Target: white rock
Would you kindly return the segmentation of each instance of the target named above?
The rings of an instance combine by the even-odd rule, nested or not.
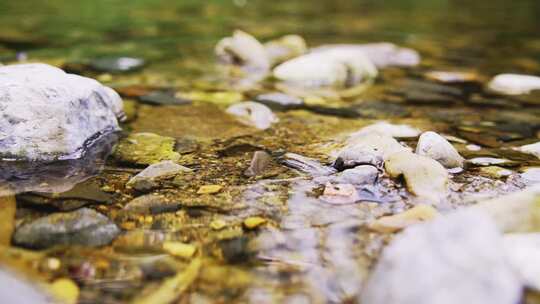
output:
[[[540,233],[527,233],[525,234],[508,234],[503,237],[504,244],[504,248],[509,261],[513,267],[521,277],[527,287],[540,291]]]
[[[402,234],[398,235],[384,251],[367,282],[361,297],[361,304],[444,304],[467,303],[512,304],[519,302],[522,292],[521,280],[509,265],[504,255],[502,238],[496,227],[489,217],[473,210],[462,210],[446,216],[438,217],[434,220],[409,227]]]
[[[533,144],[530,144],[519,147],[518,150],[522,152],[534,155],[539,158],[540,158],[540,141]]]
[[[482,212],[490,215],[502,232],[510,233],[536,231],[540,231],[540,185],[535,185],[521,191],[492,199],[483,201],[471,207],[473,209],[478,209]]]
[[[526,183],[531,184],[536,184],[540,183],[540,167],[533,167],[529,168],[524,168],[520,174],[521,177]]]
[[[507,163],[510,161],[506,159],[505,159],[489,157],[478,157],[467,160],[470,163],[479,166],[486,166],[497,165]]]
[[[501,74],[494,77],[488,84],[488,88],[496,92],[509,95],[516,95],[527,94],[534,90],[540,90],[540,77],[528,75],[514,74]]]
[[[381,68],[389,66],[417,66],[420,62],[420,55],[415,51],[411,49],[399,47],[394,44],[382,42],[383,43],[353,44],[344,44],[324,45],[310,50],[315,53],[320,52],[325,52],[330,50],[350,53],[353,54],[362,54],[368,58],[376,67]]]
[[[388,136],[398,138],[403,138],[418,137],[421,132],[419,129],[403,124],[392,124],[385,121],[381,121],[362,128],[358,131],[352,134],[351,133],[351,137],[359,136],[360,135],[370,133],[377,133]]]
[[[296,86],[311,88],[326,87],[347,88],[354,87],[361,84],[370,84],[377,75],[377,68],[365,56],[356,52],[337,50],[329,50],[327,51],[307,54],[287,61],[279,65],[274,69],[273,74],[275,78]]]
[[[270,67],[270,61],[267,55],[265,48],[256,38],[245,32],[236,29],[233,33],[232,37],[227,37],[218,42],[215,48],[215,52],[219,59],[225,63],[237,65],[251,69],[267,71]]]
[[[355,167],[351,169],[344,170],[336,179],[341,183],[346,183],[355,185],[368,184],[374,184],[378,178],[379,170],[375,166],[369,165],[361,165]]]
[[[454,147],[443,137],[436,133],[431,131],[423,133],[420,137],[416,149],[416,154],[423,155],[429,157],[437,161],[447,168],[463,167],[464,160]]]
[[[92,79],[76,75],[66,73],[60,69],[44,64],[20,64],[0,67],[0,127],[1,133],[0,138],[0,157],[35,160],[47,160],[77,158],[81,156],[85,145],[92,139],[103,134],[119,130],[117,116],[122,116],[122,100],[116,92]]]
[[[273,113],[271,109],[264,105],[259,103],[250,101],[238,103],[227,108],[226,112],[237,117],[241,122],[247,125],[256,127],[258,129],[267,129],[274,123],[279,121],[278,117]]]

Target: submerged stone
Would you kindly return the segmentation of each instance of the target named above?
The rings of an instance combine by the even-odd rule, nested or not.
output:
[[[122,101],[117,93],[113,90],[92,79],[66,73],[60,69],[44,64],[21,64],[0,67],[0,116],[4,118],[0,119],[0,158],[10,158],[28,160],[50,160],[78,158],[83,155],[87,146],[104,135],[119,130],[117,118],[123,116],[122,107]]]
[[[347,204],[351,204],[356,202],[361,199],[355,187],[351,184],[335,184],[327,183],[324,190],[323,195],[318,198],[330,204],[338,205]]]
[[[408,228],[394,239],[384,250],[365,286],[360,301],[366,304],[385,304],[389,303],[410,304],[428,304],[481,303],[504,304],[518,303],[521,297],[522,289],[521,280],[507,262],[501,236],[493,222],[484,214],[470,210],[462,210],[447,216],[443,216],[429,222],[418,224]]]
[[[321,163],[314,159],[303,156],[298,154],[292,153],[286,153],[280,160],[282,164],[286,166],[297,170],[305,174],[311,175],[312,177],[331,175],[337,171],[333,168],[321,164]]]
[[[356,185],[369,184],[374,184],[377,180],[379,172],[376,166],[368,165],[360,165],[350,169],[342,171],[337,178],[338,181],[342,183],[348,183]]]
[[[279,121],[279,120],[270,109],[266,106],[262,104],[250,101],[239,103],[231,106],[227,109],[227,113],[236,116],[239,120],[241,122],[247,125],[252,126],[258,129],[264,130],[270,128],[271,125]]]
[[[178,210],[180,208],[180,204],[172,201],[168,199],[163,196],[154,194],[146,194],[138,197],[132,200],[124,206],[123,211],[129,214],[156,214],[164,212],[170,212]]]
[[[151,165],[135,176],[128,181],[127,185],[137,190],[142,191],[147,191],[158,186],[159,182],[164,179],[170,178],[174,176],[183,172],[189,172],[193,170],[175,163],[171,161],[163,161],[158,163]]]
[[[463,167],[464,160],[454,147],[443,137],[436,133],[431,131],[423,133],[420,137],[416,149],[416,154],[423,155],[429,157],[437,161],[447,168]]]
[[[282,93],[276,92],[278,93],[271,93],[258,95],[255,99],[258,102],[264,104],[272,109],[277,110],[288,110],[301,108],[304,104],[304,101],[300,98],[289,95]]]
[[[139,101],[145,103],[155,105],[182,105],[189,104],[192,102],[187,99],[176,97],[174,92],[165,92],[155,91],[138,97]]]
[[[129,57],[103,57],[105,58],[100,58],[90,61],[89,66],[93,69],[101,72],[114,73],[128,72],[135,71],[143,67],[145,63],[144,59]]]
[[[175,143],[175,138],[162,136],[152,133],[131,133],[128,137],[121,140],[114,151],[113,155],[118,161],[140,165],[149,165],[157,163],[164,160],[177,161],[181,158],[180,154],[174,151]]]
[[[40,249],[60,245],[104,246],[110,243],[120,232],[118,227],[107,217],[91,209],[83,208],[72,212],[62,213],[55,213],[23,224],[16,229],[13,240],[17,244],[26,247]]]
[[[494,77],[488,84],[488,88],[498,93],[509,95],[517,95],[528,94],[535,90],[540,90],[540,77],[536,76],[515,74],[501,74]]]

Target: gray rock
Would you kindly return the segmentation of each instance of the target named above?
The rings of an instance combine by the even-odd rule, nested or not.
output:
[[[282,93],[269,93],[267,94],[263,94],[259,95],[255,98],[257,102],[259,102],[266,105],[272,109],[281,111],[286,110],[297,109],[304,105],[303,99]]]
[[[337,171],[333,168],[323,165],[319,162],[317,160],[293,153],[286,153],[281,159],[281,163],[288,167],[295,169],[301,172],[315,177],[318,176],[322,176],[331,175]]]
[[[250,101],[240,102],[242,103],[235,104],[227,108],[226,112],[237,117],[239,121],[245,124],[262,130],[270,128],[271,125],[279,121],[277,117],[268,107],[260,103]]]
[[[342,170],[355,167],[355,166],[368,164],[378,167],[382,167],[386,159],[391,155],[395,153],[409,150],[393,138],[387,135],[382,134],[379,132],[363,132],[361,130],[352,134],[347,140],[347,145],[337,152],[337,157],[333,165],[337,170]]]
[[[522,285],[520,279],[508,263],[503,252],[503,243],[496,226],[489,217],[473,210],[462,210],[447,216],[407,228],[403,233],[397,236],[385,250],[365,286],[360,303],[369,304],[443,304],[466,303],[517,304],[521,297]]]
[[[13,238],[13,242],[24,247],[40,249],[51,247],[57,245],[71,245],[94,246],[100,246],[108,244],[119,234],[119,228],[109,218],[91,209],[83,208],[76,211],[64,213],[55,213],[23,224],[17,228]]]
[[[354,168],[345,170],[341,173],[337,179],[341,183],[349,183],[354,185],[367,184],[373,184],[377,181],[379,170],[375,166],[369,165],[361,165]]]
[[[122,101],[116,92],[94,80],[76,75],[68,74],[57,68],[43,64],[20,64],[0,67],[0,136],[0,157],[30,160],[50,160],[74,158],[80,158],[83,154],[85,146],[104,134],[119,130],[117,116],[122,116]]]
[[[137,190],[142,191],[147,191],[157,187],[160,181],[174,176],[183,172],[189,172],[193,170],[175,163],[171,161],[163,161],[149,166],[128,181],[127,185]]]
[[[360,165],[369,165],[377,167],[382,167],[384,162],[382,154],[377,151],[372,151],[361,149],[356,146],[352,146],[347,149],[344,149],[341,151],[333,164],[333,167],[340,171],[346,169],[353,168]]]
[[[422,133],[420,137],[416,149],[416,154],[423,155],[429,157],[441,163],[444,167],[449,168],[463,167],[464,160],[454,147],[444,138],[438,134],[431,131]]]
[[[159,195],[151,194],[146,195],[140,196],[134,199],[124,206],[123,210],[125,213],[142,214],[156,214],[166,212],[177,211],[180,207],[180,203],[173,202],[163,196]]]

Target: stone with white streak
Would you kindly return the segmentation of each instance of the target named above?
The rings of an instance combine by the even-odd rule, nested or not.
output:
[[[120,129],[117,118],[123,115],[121,98],[115,91],[92,79],[67,73],[55,67],[44,64],[21,64],[0,67],[0,158],[9,158],[27,160],[49,160],[79,158],[84,154],[85,146],[101,136]]]

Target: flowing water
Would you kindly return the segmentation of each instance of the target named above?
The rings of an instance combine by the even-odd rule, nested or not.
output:
[[[82,160],[40,164],[1,162],[0,208],[0,261],[4,267],[49,290],[74,283],[79,303],[253,303],[357,303],[363,285],[382,248],[393,236],[368,229],[367,223],[383,215],[399,213],[416,203],[401,182],[382,174],[375,185],[358,188],[360,200],[353,204],[331,204],[320,196],[330,178],[316,170],[331,170],[332,155],[349,133],[380,120],[444,133],[465,159],[484,157],[506,159],[500,166],[510,170],[509,176],[495,176],[471,163],[463,172],[452,175],[452,193],[436,208],[442,213],[487,198],[509,193],[538,181],[539,158],[511,148],[537,142],[540,137],[540,94],[510,97],[488,93],[483,88],[491,77],[500,73],[540,74],[540,2],[535,0],[507,1],[502,0],[276,1],[235,0],[231,1],[112,0],[82,1],[0,1],[0,62],[6,64],[20,61],[48,63],[96,79],[120,92],[124,100],[127,119],[122,125],[121,144],[109,159],[111,142],[95,144]],[[223,76],[214,55],[214,45],[239,28],[264,41],[295,33],[303,37],[310,47],[332,43],[390,42],[418,51],[423,58],[417,67],[382,69],[375,83],[360,95],[344,98],[307,98],[309,107],[287,111],[275,111],[280,121],[264,132],[244,125],[224,112],[229,105],[275,90],[273,82],[268,80],[254,86],[240,88]],[[12,237],[13,231],[38,218],[78,210],[84,206],[99,212],[115,223],[121,231],[103,246],[90,246],[92,242],[74,237],[51,237],[58,247]],[[150,190],[139,191],[126,186],[127,181],[146,166],[131,155],[135,149],[125,137],[145,131],[173,138],[175,161],[193,170],[163,181]],[[145,59],[144,68],[120,73],[105,71],[112,63],[105,61],[105,68],[96,68],[98,60],[120,56]],[[457,84],[441,83],[428,78],[429,71],[465,71],[474,80]],[[269,165],[256,177],[244,175],[255,152],[264,150],[272,157]],[[313,166],[301,171],[286,166],[287,151],[315,159]],[[197,249],[193,255],[169,251],[165,245],[181,242]],[[134,199],[142,196],[146,207],[125,208]],[[165,105],[144,99],[153,93],[164,100]],[[417,139],[405,138],[400,141],[413,147]],[[205,194],[201,186],[211,186]]]

